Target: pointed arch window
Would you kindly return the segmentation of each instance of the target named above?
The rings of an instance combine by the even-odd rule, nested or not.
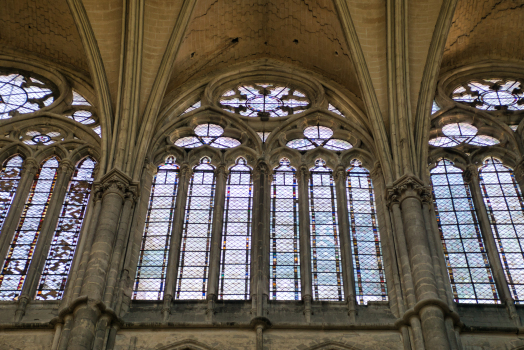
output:
[[[19,223],[12,240],[0,275],[0,300],[8,300],[17,299],[21,292],[33,255],[52,194],[54,188],[59,162],[58,157],[54,156],[44,161],[34,181],[20,219]]]
[[[152,185],[148,209],[141,245],[138,265],[133,290],[133,299],[137,300],[162,300],[164,291],[169,250],[174,221],[173,222],[179,177],[179,167],[175,162],[174,156],[168,156],[164,163],[159,166]]]
[[[344,300],[344,296],[342,282],[342,268],[336,199],[336,193],[332,170],[327,168],[324,160],[318,159],[315,167],[310,169],[311,174],[310,179],[310,212],[311,248],[313,283],[313,296],[315,300],[323,300],[340,301]]]
[[[517,183],[512,169],[504,165],[500,160],[491,157],[486,159],[479,171],[480,184],[483,192],[484,202],[489,216],[492,229],[511,294],[516,303],[522,303],[524,299],[524,240],[523,236],[524,230],[524,199]]]
[[[231,299],[248,300],[250,297],[250,264],[252,225],[253,185],[252,176],[252,169],[248,166],[245,158],[239,158],[234,166],[230,168],[227,182],[223,226],[221,259],[220,274],[219,299]]]
[[[185,221],[183,225],[182,239],[178,272],[176,295],[176,299],[205,299],[207,294],[209,266],[210,249],[216,178],[215,177],[215,169],[211,164],[211,160],[207,157],[203,157],[199,165],[194,168],[192,177],[190,181],[185,212]]]
[[[381,246],[376,214],[376,210],[373,186],[369,172],[360,161],[355,159],[351,162],[351,166],[347,171],[347,187],[348,209],[353,251],[353,260],[357,303],[366,305],[368,301],[387,301],[387,292]]]
[[[22,157],[19,155],[13,155],[4,162],[0,176],[0,233],[10,208],[17,189],[21,174],[23,161]]]
[[[455,302],[464,303],[498,303],[499,299],[491,267],[485,247],[469,186],[463,179],[462,170],[456,167],[448,159],[441,159],[431,171],[431,178],[433,190],[434,203],[441,240]]]
[[[286,158],[280,159],[280,165],[274,169],[271,187],[270,238],[270,297],[274,300],[301,300],[301,295],[300,264],[299,247],[299,217],[298,188],[296,174],[296,170],[290,166],[290,161]]]
[[[62,298],[79,238],[85,215],[93,181],[93,174],[96,162],[92,157],[86,157],[77,164],[66,194],[60,213],[57,226],[54,233],[50,248],[38,286],[36,297],[37,300],[58,300]]]

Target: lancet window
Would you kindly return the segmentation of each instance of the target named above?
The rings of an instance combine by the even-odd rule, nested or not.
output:
[[[0,233],[10,208],[18,186],[22,169],[23,160],[20,155],[15,155],[5,160],[3,166],[2,171],[0,174]]]
[[[211,160],[205,156],[201,161],[199,165],[194,168],[192,177],[190,181],[185,212],[185,220],[183,224],[182,241],[180,251],[180,259],[179,263],[176,295],[176,299],[205,299],[207,294],[211,237],[213,221],[214,202],[216,178],[215,177],[215,168],[210,164]]]
[[[239,158],[235,166],[230,167],[226,188],[222,237],[219,295],[219,299],[236,299],[245,300],[249,299],[251,242],[253,199],[253,192],[252,169],[248,167],[245,159]]]
[[[133,299],[158,300],[162,300],[165,286],[166,272],[172,232],[174,223],[174,215],[179,177],[179,167],[175,162],[174,156],[168,156],[164,164],[159,165],[152,185],[145,225],[141,243],[139,258],[133,291]]]
[[[300,262],[300,244],[298,194],[298,188],[296,174],[296,170],[290,166],[290,162],[286,157],[280,161],[280,165],[274,169],[271,187],[270,240],[270,284],[270,298],[273,300],[301,300]]]
[[[314,168],[310,169],[310,219],[311,241],[311,261],[313,278],[313,296],[315,300],[324,300],[341,301],[345,298],[342,286],[342,269],[339,231],[338,228],[338,218],[336,202],[336,194],[332,170],[327,168],[324,160],[318,159]]]

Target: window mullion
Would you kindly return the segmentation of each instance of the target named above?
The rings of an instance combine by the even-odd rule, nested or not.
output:
[[[3,263],[6,256],[15,231],[25,205],[25,202],[31,189],[32,183],[39,169],[39,165],[34,158],[26,158],[23,163],[20,179],[11,207],[4,222],[0,236],[0,262]]]
[[[479,224],[486,246],[487,253],[489,258],[498,292],[502,299],[509,307],[512,317],[516,315],[516,311],[514,306],[514,302],[507,284],[502,264],[498,255],[498,250],[496,246],[495,241],[486,207],[484,203],[479,180],[478,166],[470,165],[463,174],[464,180],[469,184],[472,198],[474,203],[477,216],[479,220]]]
[[[297,178],[299,195],[298,197],[299,207],[299,218],[300,240],[300,255],[301,281],[302,297],[304,301],[306,318],[310,318],[311,312],[310,308],[312,297],[312,285],[311,262],[310,222],[309,207],[309,183],[311,174],[305,165],[302,165],[299,170]]]
[[[350,235],[349,216],[347,203],[346,182],[347,173],[345,171],[343,167],[338,167],[334,174],[336,192],[339,232],[341,247],[341,253],[343,268],[343,285],[345,297],[350,315],[353,317],[355,316],[355,294],[355,281],[352,252],[351,247]]]
[[[171,246],[169,247],[168,264],[166,270],[166,276],[164,294],[164,301],[163,312],[165,318],[169,312],[171,302],[175,295],[175,291],[178,267],[180,255],[180,247],[182,239],[182,232],[188,192],[189,184],[191,177],[191,170],[188,164],[184,164],[180,166],[179,177],[179,181],[175,206],[175,212],[173,218],[173,227],[171,237]]]
[[[208,306],[208,310],[212,310],[214,301],[218,298],[218,286],[220,270],[220,262],[221,248],[225,200],[225,195],[228,173],[223,164],[215,170],[216,177],[215,198],[212,222],[211,240],[211,244],[209,262],[208,287],[207,294]]]

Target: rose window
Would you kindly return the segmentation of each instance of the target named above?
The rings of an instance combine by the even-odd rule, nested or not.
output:
[[[518,110],[524,110],[524,92],[522,91],[521,82],[514,80],[492,79],[486,80],[476,80],[455,89],[452,95],[453,100],[464,103],[479,109],[489,111],[506,109],[515,111]]]
[[[184,148],[196,148],[204,145],[208,145],[212,147],[224,149],[237,147],[241,144],[238,140],[228,137],[223,137],[224,129],[218,125],[207,123],[196,126],[194,130],[195,135],[181,138],[176,141],[174,145]]]
[[[478,129],[474,126],[470,124],[461,122],[462,123],[454,123],[446,125],[441,129],[445,136],[437,137],[429,141],[429,144],[436,147],[454,147],[463,144],[468,144],[474,146],[489,146],[498,144],[499,142],[496,138],[485,135],[477,135]]]
[[[242,85],[232,90],[225,92],[220,99],[220,106],[227,111],[250,117],[281,117],[302,112],[309,107],[310,102],[306,95],[302,91],[283,85],[270,83],[264,84]]]
[[[15,113],[24,114],[34,112],[44,107],[52,104],[54,100],[52,90],[47,87],[44,83],[37,79],[25,77],[19,74],[8,74],[0,75],[0,119],[7,119],[12,117]]]
[[[49,145],[62,140],[60,137],[61,133],[56,131],[46,132],[42,132],[33,130],[31,131],[27,131],[24,135],[20,137],[25,144],[30,145]]]
[[[299,150],[309,150],[314,149],[317,147],[323,147],[327,149],[337,151],[341,151],[346,150],[352,148],[352,144],[344,140],[332,138],[333,132],[330,128],[322,126],[309,126],[304,131],[304,138],[300,139],[290,140],[286,145],[291,148]]]

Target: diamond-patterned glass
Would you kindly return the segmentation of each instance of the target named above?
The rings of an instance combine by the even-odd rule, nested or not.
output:
[[[313,296],[314,300],[323,300],[340,301],[344,300],[344,295],[342,285],[342,267],[341,260],[335,185],[333,178],[332,170],[326,167],[324,161],[320,159],[316,161],[316,166],[310,170],[311,174],[310,181],[310,216],[312,271],[313,283]]]
[[[446,159],[441,159],[431,171],[431,178],[433,190],[434,203],[441,240],[455,302],[460,303],[500,303],[499,298],[494,281],[491,267],[482,237],[469,186],[463,179],[462,170],[454,166],[452,162]]]
[[[11,243],[0,275],[0,300],[16,300],[20,295],[36,246],[40,232],[52,194],[56,179],[57,170],[59,163],[57,157],[51,157],[44,162],[35,178]]]
[[[270,298],[273,300],[301,300],[300,264],[299,241],[299,220],[298,189],[295,169],[291,167],[288,159],[284,158],[280,161],[280,166],[274,169],[273,180],[271,186],[270,239],[270,284]]]
[[[250,297],[250,266],[252,219],[253,191],[252,172],[250,167],[248,167],[245,159],[239,158],[236,165],[230,169],[227,182],[223,225],[219,289],[219,299],[225,299],[248,300]]]
[[[173,227],[173,222],[178,185],[179,173],[179,168],[175,161],[174,157],[168,156],[164,164],[159,166],[152,185],[148,209],[141,245],[139,258],[133,291],[133,299],[138,300],[162,300],[163,298],[171,236]]]
[[[60,300],[63,295],[78,241],[88,202],[93,181],[93,173],[96,163],[94,159],[87,157],[82,160],[77,164],[66,194],[45,264],[38,286],[36,297],[37,300]]]
[[[20,179],[23,161],[22,157],[18,155],[14,155],[5,161],[4,162],[0,176],[0,232],[1,232],[4,222],[9,211],[19,183]]]
[[[511,294],[516,303],[523,303],[524,297],[524,200],[512,169],[503,165],[501,161],[495,158],[488,158],[479,171],[480,182],[483,192],[485,205],[489,216],[492,229]]]
[[[387,301],[387,292],[380,238],[376,215],[376,210],[373,186],[369,172],[358,160],[353,160],[350,167],[347,172],[347,189],[348,207],[351,235],[351,239],[353,250],[353,258],[356,298],[358,304],[367,304],[368,301]]]
[[[176,299],[205,299],[207,295],[208,278],[209,270],[209,261],[215,189],[215,169],[210,163],[210,159],[206,157],[202,159],[200,164],[194,168],[192,177],[190,181],[185,212],[185,221],[183,224],[183,228],[177,284]]]

